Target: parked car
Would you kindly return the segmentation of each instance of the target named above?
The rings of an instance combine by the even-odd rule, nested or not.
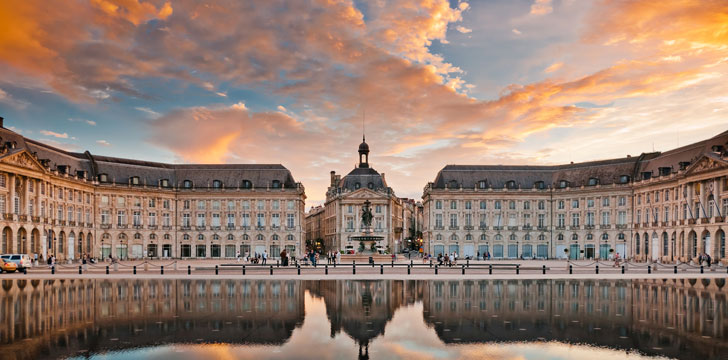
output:
[[[17,271],[17,266],[14,262],[9,262],[3,259],[0,259],[0,273],[5,272],[12,272],[10,273]]]
[[[28,255],[24,254],[4,254],[0,256],[5,261],[11,262],[16,264],[18,270],[23,270],[23,269],[32,267],[32,261]]]

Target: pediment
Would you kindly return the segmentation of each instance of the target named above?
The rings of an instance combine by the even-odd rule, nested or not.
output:
[[[22,151],[7,154],[1,158],[0,157],[0,162],[8,164],[35,171],[45,172],[45,168],[30,154],[25,150],[20,150]]]
[[[700,159],[693,164],[687,169],[685,174],[688,175],[698,174],[712,171],[722,169],[728,168],[728,161],[725,160],[716,155],[712,154],[704,154]]]
[[[383,198],[383,195],[381,194],[366,188],[362,188],[364,189],[359,189],[344,196],[345,198],[356,199],[366,199]]]

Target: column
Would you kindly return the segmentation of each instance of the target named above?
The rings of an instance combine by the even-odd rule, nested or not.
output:
[[[40,189],[43,185],[43,184],[40,180],[36,180],[35,183],[36,185],[34,189],[35,195],[35,212],[36,216],[40,218],[42,214],[40,212],[41,206],[41,194]]]
[[[15,203],[14,201],[16,188],[15,185],[15,175],[13,174],[9,174],[8,179],[9,198],[7,202],[8,209],[7,207],[6,213],[14,213],[14,209]]]
[[[21,213],[29,217],[33,215],[30,212],[30,208],[29,204],[30,204],[29,178],[24,176],[22,182],[23,192],[23,196],[21,200]],[[27,220],[30,221],[30,219]]]

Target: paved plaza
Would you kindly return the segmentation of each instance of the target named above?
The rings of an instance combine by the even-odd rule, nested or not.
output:
[[[616,267],[613,262],[549,260],[516,260],[460,261],[452,266],[426,263],[419,259],[406,260],[401,258],[394,262],[376,263],[361,263],[327,264],[326,260],[316,266],[301,263],[282,267],[277,260],[271,259],[265,265],[227,259],[221,260],[141,260],[81,265],[77,264],[57,264],[54,270],[43,264],[27,269],[27,274],[20,272],[0,275],[2,279],[35,278],[52,279],[105,278],[115,279],[135,277],[140,278],[174,278],[297,279],[307,280],[316,279],[457,279],[466,278],[481,279],[485,278],[502,279],[592,278],[597,279],[672,278],[719,278],[728,276],[728,268],[722,266],[702,267],[689,264],[623,263]]]

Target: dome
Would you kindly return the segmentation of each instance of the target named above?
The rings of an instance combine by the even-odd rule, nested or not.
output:
[[[358,152],[369,152],[369,147],[367,143],[366,142],[362,142],[359,146]]]

